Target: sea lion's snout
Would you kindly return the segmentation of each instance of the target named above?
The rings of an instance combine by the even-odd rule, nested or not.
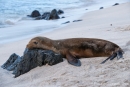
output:
[[[26,45],[26,49],[30,50],[35,48],[35,46],[28,44]]]
[[[39,47],[39,41],[35,38],[36,39],[31,39],[27,45],[26,44],[26,48],[30,49],[34,49]]]

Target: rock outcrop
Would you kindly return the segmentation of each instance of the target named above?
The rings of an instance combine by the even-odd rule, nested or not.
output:
[[[35,17],[35,20],[41,20],[42,19],[47,20],[51,20],[60,19],[60,16],[58,16],[64,13],[64,11],[60,10],[56,11],[58,10],[54,9],[50,12],[46,12],[42,14],[44,15],[42,15],[38,12],[40,11],[34,10],[31,15],[27,15],[30,17]]]
[[[38,10],[35,10],[31,13],[32,14],[27,16],[31,17],[37,17],[41,16],[40,12]]]
[[[21,57],[18,55],[14,53],[10,56],[8,60],[1,66],[3,69],[7,69],[9,71],[13,71],[13,73],[15,76],[16,77],[17,77],[25,73],[38,66],[42,66],[47,64],[52,66],[53,65],[54,65],[63,61],[62,55],[52,52],[54,51],[48,50],[34,49],[35,50],[30,50],[28,51]]]

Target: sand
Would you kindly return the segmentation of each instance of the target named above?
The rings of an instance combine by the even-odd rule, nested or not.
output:
[[[33,69],[27,73],[20,76],[16,78],[13,78],[12,72],[10,72],[1,68],[0,69],[0,87],[130,87],[130,34],[130,3],[127,3],[116,6],[113,6],[105,9],[94,11],[87,13],[82,17],[80,19],[84,20],[83,21],[77,22],[72,22],[68,25],[62,28],[58,29],[54,31],[39,35],[40,36],[44,36],[53,39],[59,39],[76,37],[97,38],[105,39],[113,42],[117,44],[125,51],[124,58],[119,60],[115,59],[113,61],[109,61],[104,64],[100,64],[106,57],[85,58],[81,59],[82,65],[81,67],[72,66],[65,60],[61,63],[57,64],[53,66],[49,66],[47,65]],[[2,65],[9,57],[12,53],[16,53],[20,55],[22,55],[27,43],[32,38],[28,38],[28,39],[23,40],[0,45],[0,65]]]

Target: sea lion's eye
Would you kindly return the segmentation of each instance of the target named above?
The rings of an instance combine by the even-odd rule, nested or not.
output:
[[[38,42],[33,42],[34,44],[38,44]]]

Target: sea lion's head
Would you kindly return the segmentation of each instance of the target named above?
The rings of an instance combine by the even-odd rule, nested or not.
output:
[[[27,45],[26,48],[30,49],[34,49],[42,47],[41,46],[41,40],[37,37],[33,38],[32,38]]]
[[[45,37],[35,37],[31,39],[27,45],[26,48],[31,49],[47,49],[52,46],[51,45],[50,41],[51,43],[50,39],[49,39]]]

